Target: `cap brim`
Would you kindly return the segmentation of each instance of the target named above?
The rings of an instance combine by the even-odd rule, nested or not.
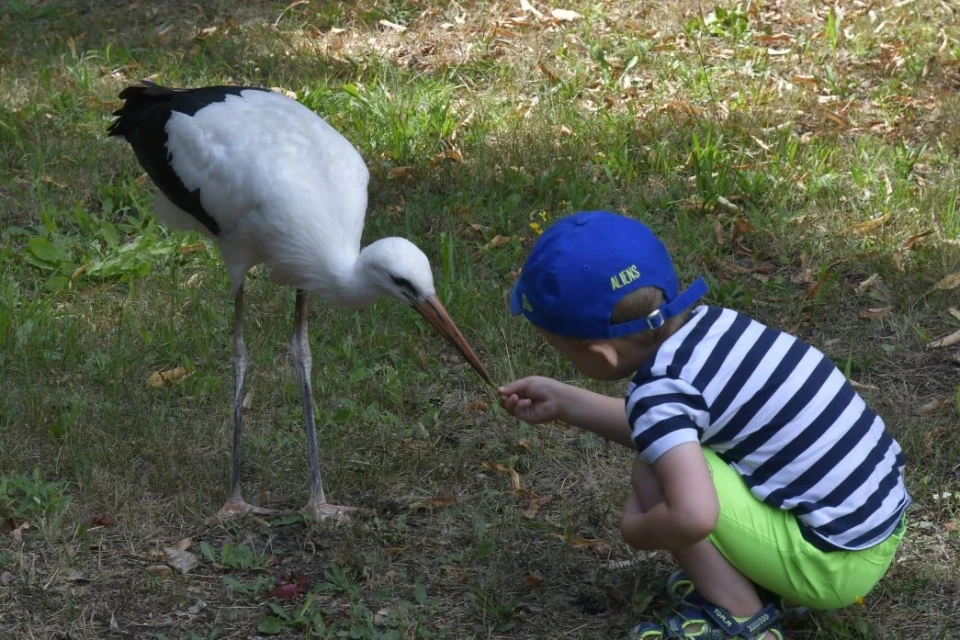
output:
[[[513,316],[522,314],[523,310],[521,285],[519,281],[518,281],[513,288],[510,299],[510,310]]]

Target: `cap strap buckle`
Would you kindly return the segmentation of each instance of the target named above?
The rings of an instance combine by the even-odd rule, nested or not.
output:
[[[649,314],[646,318],[647,323],[650,330],[654,330],[662,327],[665,322],[663,315],[660,309],[658,309],[653,312]]]

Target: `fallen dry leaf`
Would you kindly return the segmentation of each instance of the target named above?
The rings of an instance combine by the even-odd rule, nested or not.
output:
[[[564,9],[552,9],[551,12],[552,17],[561,21],[574,21],[582,18],[583,16],[576,11]]]
[[[533,13],[536,17],[541,19],[545,16],[542,13],[530,4],[529,0],[520,0],[521,9],[524,11]]]
[[[519,474],[515,469],[506,467],[499,463],[488,461],[484,461],[482,465],[498,473],[511,476],[511,480],[514,491],[520,491],[522,487]]]
[[[108,514],[95,514],[85,519],[86,524],[91,527],[108,527],[116,524],[116,519],[112,516]]]
[[[161,388],[172,382],[183,379],[189,375],[188,371],[185,367],[179,366],[174,368],[155,372],[148,379],[149,386],[156,388]]]
[[[532,496],[527,507],[522,513],[523,517],[529,519],[533,519],[537,514],[542,506],[546,505],[552,501],[552,495],[547,495],[543,496]]]
[[[927,236],[931,234],[930,230],[912,235],[904,241],[900,248],[904,251],[913,247],[924,240]]]
[[[308,577],[301,571],[291,574],[279,574],[276,579],[277,581],[277,586],[266,594],[267,597],[283,599],[292,599],[306,591],[309,585]]]
[[[433,499],[426,501],[419,501],[409,504],[408,508],[412,510],[426,509],[431,510],[452,506],[457,503],[456,497],[450,491],[441,491]]]
[[[858,285],[857,290],[859,293],[863,293],[874,287],[880,281],[880,277],[878,273],[874,273]]]
[[[199,560],[198,556],[190,552],[173,547],[165,547],[164,550],[168,564],[177,569],[183,574],[187,573],[199,564]]]
[[[414,167],[410,166],[402,166],[396,167],[390,169],[387,174],[388,180],[406,179],[412,176],[414,172]]]
[[[153,565],[146,568],[147,572],[157,577],[162,578],[168,578],[172,575],[172,571],[169,566],[163,565]]]
[[[192,538],[186,537],[177,542],[173,547],[174,548],[180,551],[185,551],[191,546],[192,542]]]
[[[960,287],[960,272],[956,272],[945,277],[934,285],[934,289],[942,290],[946,290]]]
[[[918,407],[917,414],[922,417],[928,417],[953,404],[953,398],[935,398]]]
[[[808,288],[803,298],[805,300],[810,300],[814,298],[819,290],[829,279],[833,271],[841,262],[840,260],[836,260],[825,268],[818,281]]]
[[[873,385],[861,383],[851,379],[850,383],[853,388],[859,391],[876,391],[880,389]]]
[[[381,19],[378,23],[380,25],[391,29],[398,32],[403,32],[407,30],[405,26],[394,23],[385,19]]]
[[[204,251],[205,249],[205,244],[202,242],[198,242],[191,244],[187,245],[183,245],[179,247],[179,251],[182,255],[186,255],[197,252]]]
[[[526,575],[524,581],[527,586],[534,588],[538,588],[543,586],[544,582],[543,578],[539,571],[533,570]]]
[[[883,214],[884,215],[852,225],[854,230],[862,233],[881,226],[890,219],[890,213]]]
[[[809,75],[794,75],[790,80],[795,84],[806,85],[815,87],[818,83],[817,79],[813,76]]]
[[[278,93],[294,100],[298,99],[296,92],[278,86],[274,86],[269,89],[273,92]]]
[[[485,245],[484,245],[483,249],[488,249],[497,248],[504,245],[509,243],[512,237],[500,235],[496,235]]]
[[[252,405],[253,393],[253,389],[246,392],[240,406],[245,410],[249,410]]]
[[[866,309],[860,313],[860,317],[866,319],[876,320],[881,318],[891,311],[891,307],[880,307],[876,308],[870,308]]]
[[[463,408],[465,413],[479,412],[481,413],[486,412],[489,408],[489,403],[482,401],[479,401],[470,403]]]
[[[959,309],[955,307],[950,307],[948,311],[955,319],[960,320],[960,309]]]
[[[759,43],[766,45],[784,44],[795,43],[795,38],[789,34],[785,33],[777,33],[779,34],[763,35],[755,35],[754,40]]]
[[[278,585],[278,586],[266,593],[266,598],[292,599],[298,596],[302,591],[299,585],[292,583]]]
[[[562,534],[554,534],[555,537],[569,544],[571,547],[588,549],[600,555],[608,555],[611,551],[611,547],[610,543],[602,539],[588,539],[580,537],[568,537]]]
[[[10,536],[15,544],[21,544],[23,540],[23,534],[30,529],[31,525],[28,521],[25,521],[10,532]]]
[[[55,179],[48,175],[45,174],[41,176],[41,181],[61,188],[66,188],[67,184],[61,181]]]
[[[212,26],[210,27],[202,28],[199,32],[196,37],[198,39],[202,39],[208,37],[212,35],[217,31],[218,27],[216,26]]]
[[[452,148],[446,150],[443,155],[448,159],[452,161],[457,164],[463,164],[464,160],[462,153],[456,148]]]
[[[960,343],[960,330],[953,333],[933,341],[927,345],[931,348],[939,348],[948,347]]]
[[[72,281],[87,271],[89,265],[85,264],[74,270],[70,277],[70,282],[72,286]]]

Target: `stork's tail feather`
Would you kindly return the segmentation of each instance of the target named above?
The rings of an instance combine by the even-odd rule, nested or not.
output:
[[[168,102],[175,95],[183,90],[164,87],[147,80],[141,80],[143,86],[129,86],[121,91],[119,98],[125,101],[123,106],[112,114],[118,117],[108,128],[108,135],[125,137],[134,131],[138,125],[151,110]]]

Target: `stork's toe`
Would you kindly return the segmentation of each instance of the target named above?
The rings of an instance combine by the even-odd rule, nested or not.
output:
[[[338,523],[343,524],[350,522],[350,515],[373,515],[373,511],[369,509],[347,506],[333,504],[311,500],[301,511],[304,515],[307,518],[319,521],[332,519]]]
[[[227,501],[221,509],[215,514],[214,518],[218,520],[223,520],[246,515],[271,515],[276,513],[275,510],[248,504],[242,499]]]

